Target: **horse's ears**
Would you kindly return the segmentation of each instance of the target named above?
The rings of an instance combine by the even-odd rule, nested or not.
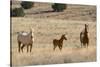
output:
[[[64,34],[63,34],[64,36],[66,35]]]
[[[67,32],[63,35],[67,35],[68,33]]]
[[[86,25],[89,26],[89,24]]]
[[[63,36],[66,36],[66,34],[63,34]]]
[[[31,27],[30,30],[30,32],[34,32],[34,28]]]
[[[89,26],[89,24],[85,24],[85,26]]]

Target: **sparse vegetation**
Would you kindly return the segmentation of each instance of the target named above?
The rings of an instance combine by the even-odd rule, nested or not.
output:
[[[23,1],[22,0],[21,5],[24,9],[29,9],[33,7],[34,3],[34,2]]]
[[[53,10],[56,12],[62,12],[65,8],[66,10],[66,4],[54,3],[52,6]]]
[[[24,11],[22,7],[18,7],[20,8],[13,8],[15,9],[10,8],[10,13],[11,11],[10,16],[13,17],[23,17],[25,15]]]
[[[95,22],[79,21],[63,20],[57,19],[59,20],[53,19],[52,20],[48,18],[46,19],[36,18],[38,19],[34,18],[19,18],[15,17],[17,18],[12,18],[12,64],[15,65],[25,65],[44,64],[67,63],[79,62],[94,61],[96,60],[96,38],[95,40],[96,35],[95,30],[96,32],[96,24]],[[25,48],[23,53],[19,53],[18,50],[18,44],[16,39],[17,37],[18,36],[13,33],[23,30],[28,30],[28,28],[29,28],[32,27],[36,29],[34,31],[35,35],[34,33],[35,40],[33,44],[33,48],[31,53],[27,53],[27,51]],[[81,44],[80,42],[80,38],[79,35],[81,31],[84,28],[82,28],[85,23],[87,23],[89,24],[90,44],[88,47],[88,49],[86,48],[80,48]],[[57,47],[55,51],[53,51],[53,43],[52,43],[55,38],[59,39],[60,36],[61,38],[61,34],[65,32],[68,32],[68,38],[67,42],[66,39],[63,44],[63,48],[61,52],[58,47]],[[49,23],[44,23],[44,22],[48,22]],[[28,24],[27,22],[28,20]],[[87,58],[88,56],[88,60]],[[57,33],[59,34],[56,34]],[[77,47],[78,46],[80,47]]]

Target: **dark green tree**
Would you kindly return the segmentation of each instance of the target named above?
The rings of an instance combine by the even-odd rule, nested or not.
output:
[[[24,11],[22,7],[18,8],[13,8],[15,9],[10,8],[10,16],[15,17],[23,17],[25,15]]]
[[[67,5],[65,4],[55,3],[52,5],[52,9],[56,12],[62,12],[65,8],[66,10]]]
[[[34,3],[35,2],[23,1],[22,0],[21,5],[24,9],[29,9],[33,7]]]

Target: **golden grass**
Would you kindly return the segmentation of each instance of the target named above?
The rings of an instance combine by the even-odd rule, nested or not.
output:
[[[16,66],[17,65],[29,65],[46,64],[51,64],[66,63],[81,62],[85,62],[96,61],[96,22],[82,21],[63,20],[59,19],[60,20],[52,19],[48,19],[50,18],[44,19],[28,18],[22,18],[18,17],[20,18],[12,18],[12,30],[11,34],[12,38],[12,65]],[[23,30],[25,31],[29,31],[30,27],[31,27],[35,29],[35,34],[34,32],[35,37],[35,40],[33,44],[33,48],[31,53],[27,53],[26,48],[26,47],[24,48],[24,52],[18,53],[18,48],[17,39],[16,41],[17,36],[16,32]],[[88,24],[89,24],[89,37],[90,39],[89,48],[80,48],[80,44],[79,35],[83,28],[85,23]],[[53,51],[53,47],[52,40],[56,38],[57,39],[59,39],[60,38],[62,34],[63,34],[66,33],[68,37],[68,40],[64,42],[62,51],[61,52],[58,48],[58,46],[55,51]]]
[[[64,48],[62,49],[64,50],[60,51],[57,49],[55,52],[51,49],[53,48],[33,48],[32,53],[28,53],[26,52],[22,53],[18,53],[17,49],[14,49],[14,51],[12,55],[13,55],[12,58],[12,62],[13,60],[12,64],[15,65],[30,65],[45,64],[50,64],[65,63],[71,63],[75,62],[73,63],[78,62],[87,62],[96,61],[96,51],[95,47],[89,47],[88,49],[84,48],[79,49],[81,48],[66,48],[68,47]]]

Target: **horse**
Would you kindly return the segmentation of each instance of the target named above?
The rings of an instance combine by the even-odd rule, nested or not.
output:
[[[18,32],[17,40],[18,44],[18,51],[20,52],[21,49],[23,53],[23,49],[26,45],[27,47],[27,53],[29,49],[29,45],[30,47],[30,53],[32,49],[33,39],[34,39],[33,36],[32,29],[30,32],[26,32],[24,31]],[[21,46],[21,44],[22,44],[22,45]]]
[[[66,36],[65,35],[64,33],[58,41],[58,39],[54,39],[53,41],[53,45],[54,47],[53,49],[55,52],[55,48],[58,46],[60,50],[62,50],[63,42],[63,40],[67,40]]]
[[[80,33],[80,37],[81,47],[83,46],[88,47],[89,43],[88,30],[88,25],[86,23],[85,26],[84,30]]]

